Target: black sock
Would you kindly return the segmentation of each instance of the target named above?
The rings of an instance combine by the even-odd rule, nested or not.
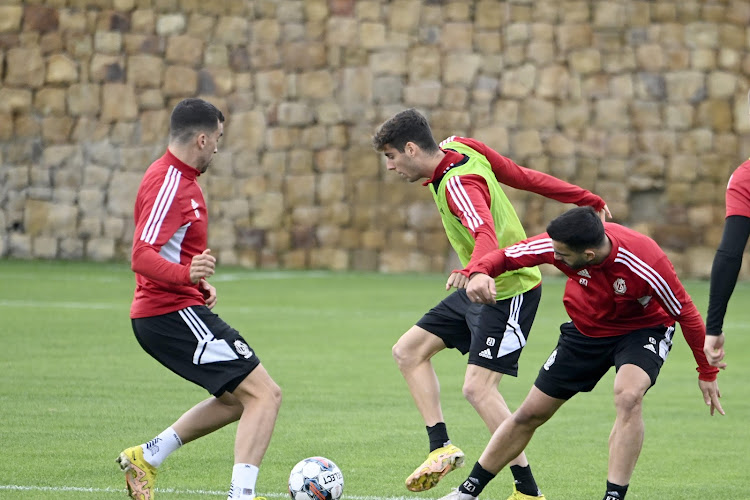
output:
[[[607,481],[606,486],[606,492],[603,500],[624,500],[628,487],[628,485],[622,486]]]
[[[495,475],[487,471],[477,462],[474,466],[472,471],[467,479],[459,486],[458,490],[463,493],[469,494],[475,497],[478,497],[487,485],[495,476]]]
[[[426,425],[426,427],[430,444],[430,452],[447,445],[450,444],[450,440],[448,436],[446,425],[444,422],[440,422],[431,427]]]
[[[521,493],[530,496],[541,496],[541,493],[534,479],[530,466],[530,465],[526,466],[511,466],[510,469],[514,477],[516,489]]]

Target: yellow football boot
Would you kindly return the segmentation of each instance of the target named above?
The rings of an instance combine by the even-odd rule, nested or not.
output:
[[[405,483],[408,490],[415,492],[425,491],[435,486],[445,475],[454,470],[464,466],[464,453],[456,446],[451,444],[432,451],[424,462],[406,479]]]
[[[543,494],[540,496],[530,496],[517,491],[514,485],[514,493],[506,500],[546,500],[546,498]]]
[[[125,474],[126,483],[129,496],[135,500],[154,500],[154,486],[157,469],[144,460],[142,447],[140,445],[129,448],[122,452],[116,460],[122,470]]]

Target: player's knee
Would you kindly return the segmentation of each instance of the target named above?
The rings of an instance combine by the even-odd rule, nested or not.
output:
[[[462,392],[467,401],[475,407],[484,400],[487,399],[489,390],[495,391],[495,387],[487,387],[482,384],[477,383],[477,380],[465,380],[462,388]]]
[[[413,354],[398,341],[392,348],[392,355],[396,363],[400,369],[410,365],[410,363],[413,363]]]
[[[640,411],[643,399],[643,392],[637,389],[626,388],[615,391],[615,404],[616,408],[619,413],[629,413],[635,411]]]
[[[549,419],[550,415],[542,414],[525,407],[522,404],[511,416],[511,421],[516,425],[530,429],[534,429],[540,426]]]

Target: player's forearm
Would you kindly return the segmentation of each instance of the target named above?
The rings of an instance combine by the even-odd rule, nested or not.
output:
[[[144,245],[133,249],[131,268],[134,272],[146,277],[152,279],[177,285],[192,285],[189,266],[173,263],[168,261],[159,255],[157,251],[152,247]]]
[[[714,381],[719,370],[709,364],[703,349],[705,338],[705,327],[703,320],[695,306],[691,301],[684,306],[679,319],[678,319],[685,339],[693,353],[694,358],[696,362],[700,380],[709,381]]]
[[[735,287],[742,263],[742,257],[747,240],[750,233],[750,219],[742,216],[731,216],[726,219],[721,242],[714,258],[711,274],[709,301],[707,316],[707,335],[719,335],[723,329],[723,323],[728,303]]]

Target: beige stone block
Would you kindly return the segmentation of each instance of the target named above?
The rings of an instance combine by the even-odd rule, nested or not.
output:
[[[686,249],[685,265],[686,263],[687,273],[693,278],[702,279],[706,279],[710,278],[714,255],[715,255],[716,249],[712,247],[700,246],[691,246]]]
[[[132,216],[133,204],[139,186],[143,176],[142,172],[115,171],[112,175],[112,179],[109,185],[107,193],[107,212],[112,215],[125,217]]]
[[[551,156],[559,158],[564,157],[569,157],[574,155],[576,151],[576,143],[562,134],[553,134],[547,138],[545,145],[547,153]]]
[[[540,69],[539,74],[539,79],[538,84],[535,90],[536,94],[540,97],[546,98],[557,97],[567,97],[569,94],[568,84],[570,79],[569,69],[565,66],[559,65],[552,65]]]
[[[113,238],[94,238],[86,242],[85,249],[85,254],[88,259],[99,262],[108,261],[114,259],[115,255],[115,243]]]
[[[186,34],[196,37],[202,40],[212,41],[214,29],[217,19],[214,15],[206,15],[194,13],[189,16]]]
[[[64,89],[58,88],[51,88],[43,88],[36,92],[34,99],[34,107],[43,115],[62,115],[66,113],[66,94]]]
[[[512,156],[522,158],[539,155],[543,153],[543,149],[539,132],[535,130],[522,130],[515,133],[511,136],[511,146]]]
[[[708,75],[707,80],[708,99],[725,99],[733,96],[738,86],[738,81],[737,76],[731,73],[722,71],[714,71]]]
[[[521,128],[554,128],[556,120],[556,110],[553,102],[543,99],[529,98],[522,101],[520,107],[519,124]]]
[[[570,24],[566,23],[557,27],[556,37],[559,49],[562,53],[566,53],[571,50],[587,48],[592,46],[592,27],[588,24]]]
[[[328,55],[327,48],[325,44],[317,42],[299,41],[284,44],[282,48],[282,62],[285,70],[290,71],[301,70],[299,71],[319,69],[329,66],[337,67],[337,64],[328,64]],[[335,52],[338,48],[332,48],[331,53]]]
[[[120,80],[124,66],[124,58],[118,55],[101,54],[97,53],[90,59],[89,72],[90,81],[96,82]]]
[[[40,236],[32,239],[32,255],[34,258],[53,259],[57,256],[57,238],[46,236]]]
[[[129,85],[117,83],[107,83],[102,86],[102,105],[100,118],[102,122],[109,123],[119,121],[135,120],[138,115],[137,101],[133,87]]]
[[[72,128],[74,123],[72,118],[68,116],[48,116],[42,119],[42,139],[47,143],[58,144],[68,142]]]
[[[705,22],[694,22],[685,25],[684,32],[684,43],[689,47],[715,49],[719,47],[719,29],[716,24]]]
[[[310,252],[310,269],[323,269],[335,271],[341,271],[348,270],[349,266],[349,254],[347,251],[336,248],[313,248]]]
[[[97,31],[94,35],[94,48],[97,53],[108,54],[113,55],[118,54],[122,51],[123,43],[123,37],[121,33],[113,31]]]
[[[510,148],[509,143],[509,139],[508,128],[496,125],[488,125],[488,126],[476,128],[472,136],[478,140],[486,144],[502,154],[508,152]]]
[[[36,48],[15,47],[7,50],[5,57],[5,63],[6,67],[5,76],[5,85],[18,86],[28,88],[38,88],[42,86],[44,82],[45,70],[44,61],[40,50]]]
[[[281,35],[281,28],[278,19],[272,18],[267,19],[260,19],[252,22],[250,28],[251,38],[251,42],[257,44],[276,44],[279,42]]]
[[[165,57],[167,62],[191,67],[198,66],[203,58],[203,52],[204,42],[199,38],[187,35],[170,36],[167,40]]]
[[[712,129],[719,132],[726,132],[732,130],[733,118],[730,103],[725,99],[710,99],[699,104],[696,116],[698,122],[708,126]]]
[[[195,69],[183,66],[175,66],[171,65],[166,68],[164,76],[164,82],[162,90],[166,97],[176,97],[181,99],[185,97],[194,95],[198,88],[198,74]]]
[[[373,52],[370,56],[370,68],[373,74],[378,75],[405,75],[407,72],[407,56],[405,52],[399,51],[391,51],[383,51]]]
[[[163,36],[168,36],[179,35],[185,31],[187,20],[185,15],[181,13],[176,13],[172,14],[161,14],[157,15],[155,24],[156,34]]]
[[[23,15],[23,7],[16,5],[4,5],[0,7],[0,33],[11,33],[20,31],[21,27],[21,22]]]
[[[636,60],[639,68],[646,71],[659,71],[665,66],[665,55],[663,47],[658,44],[644,44],[636,47]]]
[[[100,186],[96,187],[82,188],[78,194],[78,205],[83,213],[101,213],[104,206],[105,192]]]
[[[299,75],[298,93],[300,98],[307,99],[325,99],[333,97],[336,85],[330,72],[326,70],[316,71],[306,72]]]
[[[102,221],[100,217],[96,215],[84,215],[81,219],[78,228],[78,236],[85,239],[102,236]]]
[[[476,27],[481,30],[499,30],[505,24],[505,18],[504,14],[505,10],[503,5],[493,0],[480,0],[475,5],[475,16],[474,16]]]
[[[32,256],[31,250],[32,246],[31,242],[31,238],[28,233],[10,232],[8,239],[7,256],[28,259]]]
[[[430,107],[437,106],[440,101],[442,86],[441,82],[436,80],[430,81],[420,81],[413,85],[407,85],[404,89],[404,103],[409,106],[424,107]]]
[[[315,182],[316,188],[317,202],[323,205],[327,205],[336,202],[341,201],[345,198],[346,192],[346,178],[344,174],[338,173],[329,174],[328,173],[318,176]]]
[[[92,115],[96,115],[99,111],[101,107],[101,102],[100,98],[101,92],[101,85],[90,83],[74,83],[68,88],[66,97],[67,101],[67,109],[71,116]]]
[[[256,95],[259,102],[266,103],[277,101],[286,97],[286,76],[282,70],[273,70],[258,72],[255,77],[255,83]]]
[[[397,32],[411,33],[418,28],[420,20],[421,8],[422,1],[414,0],[395,0],[390,6],[388,23],[391,30]]]
[[[474,81],[481,65],[482,59],[480,54],[463,54],[448,58],[444,61],[442,77],[443,84],[448,85],[461,85],[470,86]]]
[[[501,95],[506,98],[524,98],[529,96],[534,89],[537,73],[536,68],[530,64],[525,64],[517,68],[509,69],[503,73],[501,80]]]
[[[54,84],[61,83],[70,83],[78,80],[78,70],[76,62],[61,54],[54,54],[47,60],[46,82]]]
[[[140,139],[142,143],[149,144],[162,143],[167,135],[169,130],[170,122],[170,111],[162,108],[157,110],[143,111],[140,115]]]
[[[138,8],[131,13],[131,31],[135,33],[150,34],[154,34],[156,27],[156,14],[154,10],[147,8]]]
[[[627,101],[622,99],[601,99],[596,102],[594,113],[594,124],[605,129],[622,129],[630,126],[630,122]]]
[[[387,47],[386,28],[382,23],[374,22],[363,22],[360,26],[359,38],[361,46],[367,50],[384,49]]]

